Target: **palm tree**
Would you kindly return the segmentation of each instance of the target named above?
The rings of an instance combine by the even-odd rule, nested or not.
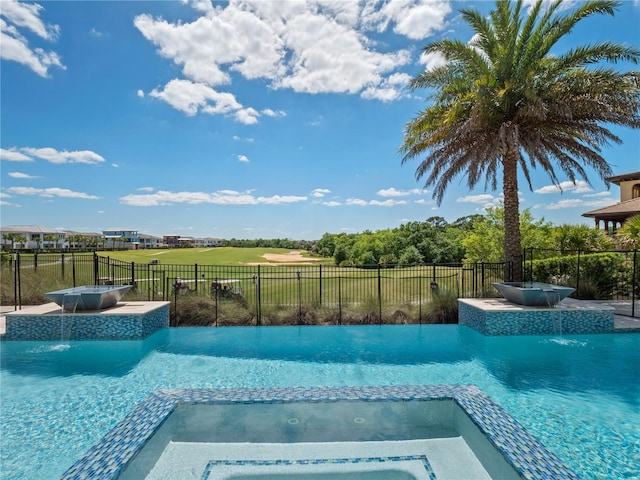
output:
[[[521,15],[523,1],[498,0],[488,18],[473,9],[461,9],[462,18],[476,31],[473,39],[466,44],[458,40],[443,39],[426,45],[423,50],[427,54],[440,53],[446,60],[446,64],[421,73],[411,80],[410,89],[433,88],[433,103],[405,126],[405,134],[400,148],[402,163],[419,158],[416,179],[426,177],[425,187],[434,187],[433,197],[439,205],[450,182],[459,175],[466,174],[468,187],[473,188],[483,179],[495,191],[500,173],[504,198],[505,230],[504,242],[505,260],[513,265],[513,280],[521,280],[521,239],[519,221],[518,174],[520,170],[532,190],[530,168],[540,167],[556,186],[560,183],[555,170],[559,169],[574,183],[578,176],[588,182],[585,166],[603,178],[612,174],[610,166],[600,153],[601,147],[621,140],[606,127],[613,125],[640,128],[640,71],[621,72],[595,65],[601,62],[640,61],[640,50],[609,42],[576,47],[563,54],[551,53],[556,43],[571,31],[579,21],[596,14],[613,14],[620,2],[612,0],[593,0],[582,3],[573,11],[563,14],[557,13],[563,0],[558,0],[549,5],[539,0],[526,15]]]
[[[640,213],[627,219],[621,228],[617,231],[617,238],[619,242],[623,247],[635,249],[640,248]]]

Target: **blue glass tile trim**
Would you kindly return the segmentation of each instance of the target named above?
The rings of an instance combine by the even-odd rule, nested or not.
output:
[[[332,459],[312,459],[290,460],[283,459],[275,460],[215,460],[209,461],[200,480],[211,480],[210,476],[214,467],[222,465],[227,466],[279,466],[285,465],[287,466],[306,465],[367,464],[391,462],[418,461],[422,462],[424,468],[428,476],[429,480],[436,480],[436,477],[426,456],[422,455],[409,455],[405,456],[375,457],[363,457]]]
[[[93,447],[63,475],[62,480],[115,479],[123,471],[127,463],[136,455],[151,436],[179,404],[285,403],[290,402],[373,401],[454,400],[518,473],[522,478],[533,480],[551,479],[578,480],[578,475],[564,465],[558,457],[547,449],[504,410],[474,385],[436,385],[432,386],[393,386],[268,388],[264,389],[245,388],[237,389],[172,389],[158,390],[150,395],[98,443]]]
[[[169,302],[164,302],[156,308],[141,314],[112,314],[106,315],[95,313],[55,314],[14,314],[6,316],[6,332],[2,340],[36,341],[63,340],[142,340],[160,329],[169,327]]]
[[[467,326],[487,336],[508,335],[544,335],[567,334],[591,334],[610,333],[614,332],[614,316],[613,309],[606,307],[601,310],[595,309],[571,308],[534,308],[516,311],[512,310],[485,310],[459,300],[459,324]]]

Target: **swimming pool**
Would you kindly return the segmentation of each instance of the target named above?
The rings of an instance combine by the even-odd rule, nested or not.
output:
[[[1,342],[0,384],[2,447],[0,468],[4,479],[57,478],[151,392],[162,388],[204,388],[375,385],[476,384],[583,478],[634,478],[640,468],[640,334],[622,334],[567,336],[485,337],[468,328],[454,325],[432,326],[404,326],[326,327],[272,327],[165,329],[142,341],[72,341],[66,349],[53,342]]]

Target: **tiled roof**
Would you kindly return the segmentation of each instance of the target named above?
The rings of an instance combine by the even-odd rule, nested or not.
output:
[[[49,234],[64,233],[63,230],[49,228],[36,225],[12,225],[0,227],[0,231],[7,233],[11,232],[24,233],[36,233]]]
[[[636,214],[640,214],[640,197],[618,203],[599,209],[583,213],[582,216],[587,217],[598,217],[602,218],[609,217],[627,217]]]
[[[638,180],[640,180],[640,171],[636,172],[629,173],[613,176],[606,178],[607,181],[615,184],[618,185],[623,181]]]

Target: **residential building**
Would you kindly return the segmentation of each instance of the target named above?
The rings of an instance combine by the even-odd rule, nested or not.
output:
[[[222,240],[218,238],[206,237],[204,238],[198,238],[194,239],[193,244],[193,246],[198,247],[216,247],[221,245],[222,244]]]
[[[619,227],[623,225],[627,218],[635,215],[640,214],[640,171],[609,177],[605,180],[620,187],[620,202],[606,207],[590,211],[582,214],[585,217],[594,218],[596,227],[599,229],[602,221],[607,232],[610,228],[614,234]]]
[[[36,250],[44,248],[67,248],[68,244],[65,231],[51,228],[34,225],[14,225],[0,227],[0,232],[2,248],[6,250],[19,249],[29,249]]]
[[[163,235],[163,244],[170,247],[175,247],[179,246],[179,241],[180,237],[179,235],[171,234],[166,234],[168,235]]]
[[[136,230],[118,229],[113,230],[105,230],[102,232],[105,238],[107,247],[126,249],[139,249],[139,235]]]
[[[139,234],[139,248],[142,249],[158,248],[163,247],[163,239],[159,237],[143,234]]]

